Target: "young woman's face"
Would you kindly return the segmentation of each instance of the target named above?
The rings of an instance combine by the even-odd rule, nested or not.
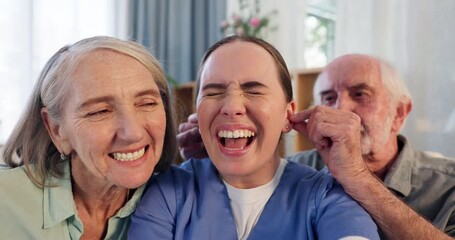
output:
[[[150,71],[134,58],[108,50],[98,50],[87,54],[79,64],[72,76],[72,80],[65,103],[63,121],[56,132],[62,148],[72,156],[72,172],[75,179],[88,180],[94,184],[113,185],[128,188],[135,188],[143,184],[148,180],[161,156],[166,126],[166,118],[163,103],[156,83]]]
[[[249,188],[265,184],[273,178],[279,162],[277,147],[281,133],[290,129],[288,118],[294,111],[294,103],[287,103],[285,95],[279,79],[276,65],[272,56],[259,45],[247,42],[236,41],[222,46],[215,50],[207,60],[201,74],[199,93],[197,99],[197,110],[201,135],[208,153],[211,159],[224,179],[231,185],[241,188]]]

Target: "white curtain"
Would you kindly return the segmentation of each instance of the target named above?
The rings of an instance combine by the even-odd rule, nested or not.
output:
[[[0,0],[0,133],[0,144],[5,142],[22,111],[40,70],[51,55],[64,45],[72,43],[82,38],[97,35],[107,35],[121,37],[126,32],[125,21],[127,12],[124,8],[126,0],[99,0],[95,1],[87,0]]]
[[[278,49],[285,60],[290,70],[293,71],[304,69],[304,29],[307,5],[308,0],[288,0],[284,1],[268,0],[260,0],[261,17],[276,9],[276,15],[272,15],[270,25],[277,28],[275,30],[269,33],[265,39],[272,44]],[[239,14],[239,2],[235,0],[227,1],[227,21],[234,13]],[[254,0],[245,0],[253,6]]]
[[[452,27],[455,22],[455,1],[451,0],[430,1],[426,0],[383,0],[379,1],[369,0],[339,0],[339,6],[336,39],[336,56],[348,53],[362,53],[371,54],[385,59],[398,69],[412,94],[414,105],[403,132],[410,140],[412,145],[417,148],[428,151],[435,151],[451,157],[455,157],[455,92],[455,32]]]

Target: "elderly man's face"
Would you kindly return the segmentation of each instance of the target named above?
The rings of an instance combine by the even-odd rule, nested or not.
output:
[[[389,94],[381,78],[379,63],[369,58],[358,56],[346,56],[338,59],[331,63],[315,85],[314,93],[315,103],[330,106],[341,110],[353,112],[360,116],[363,129],[362,134],[362,154],[374,156],[382,151],[386,151],[393,139],[396,139],[397,131],[394,122],[396,107],[392,102]]]

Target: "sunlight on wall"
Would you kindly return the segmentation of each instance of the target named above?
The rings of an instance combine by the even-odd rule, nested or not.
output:
[[[102,35],[119,36],[116,25],[117,19],[115,15],[119,1],[105,0],[94,1],[88,0],[18,0],[12,1],[0,0],[0,31],[3,35],[0,39],[0,88],[2,92],[0,96],[0,144],[5,142],[20,115],[30,93],[33,85],[41,69],[52,54],[65,45],[89,36]]]

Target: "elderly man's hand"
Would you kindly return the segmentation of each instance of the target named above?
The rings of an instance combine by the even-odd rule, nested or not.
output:
[[[188,117],[188,122],[181,123],[179,126],[179,132],[177,135],[177,141],[181,157],[186,160],[192,157],[195,158],[204,158],[208,156],[201,138],[199,131],[197,115],[195,112]]]
[[[369,170],[363,160],[361,152],[361,131],[360,118],[355,113],[339,110],[325,106],[316,106],[316,107],[300,112],[291,117],[294,129],[309,138],[318,150],[325,163],[330,170],[332,174],[338,181],[342,181],[347,178],[351,178]]]

